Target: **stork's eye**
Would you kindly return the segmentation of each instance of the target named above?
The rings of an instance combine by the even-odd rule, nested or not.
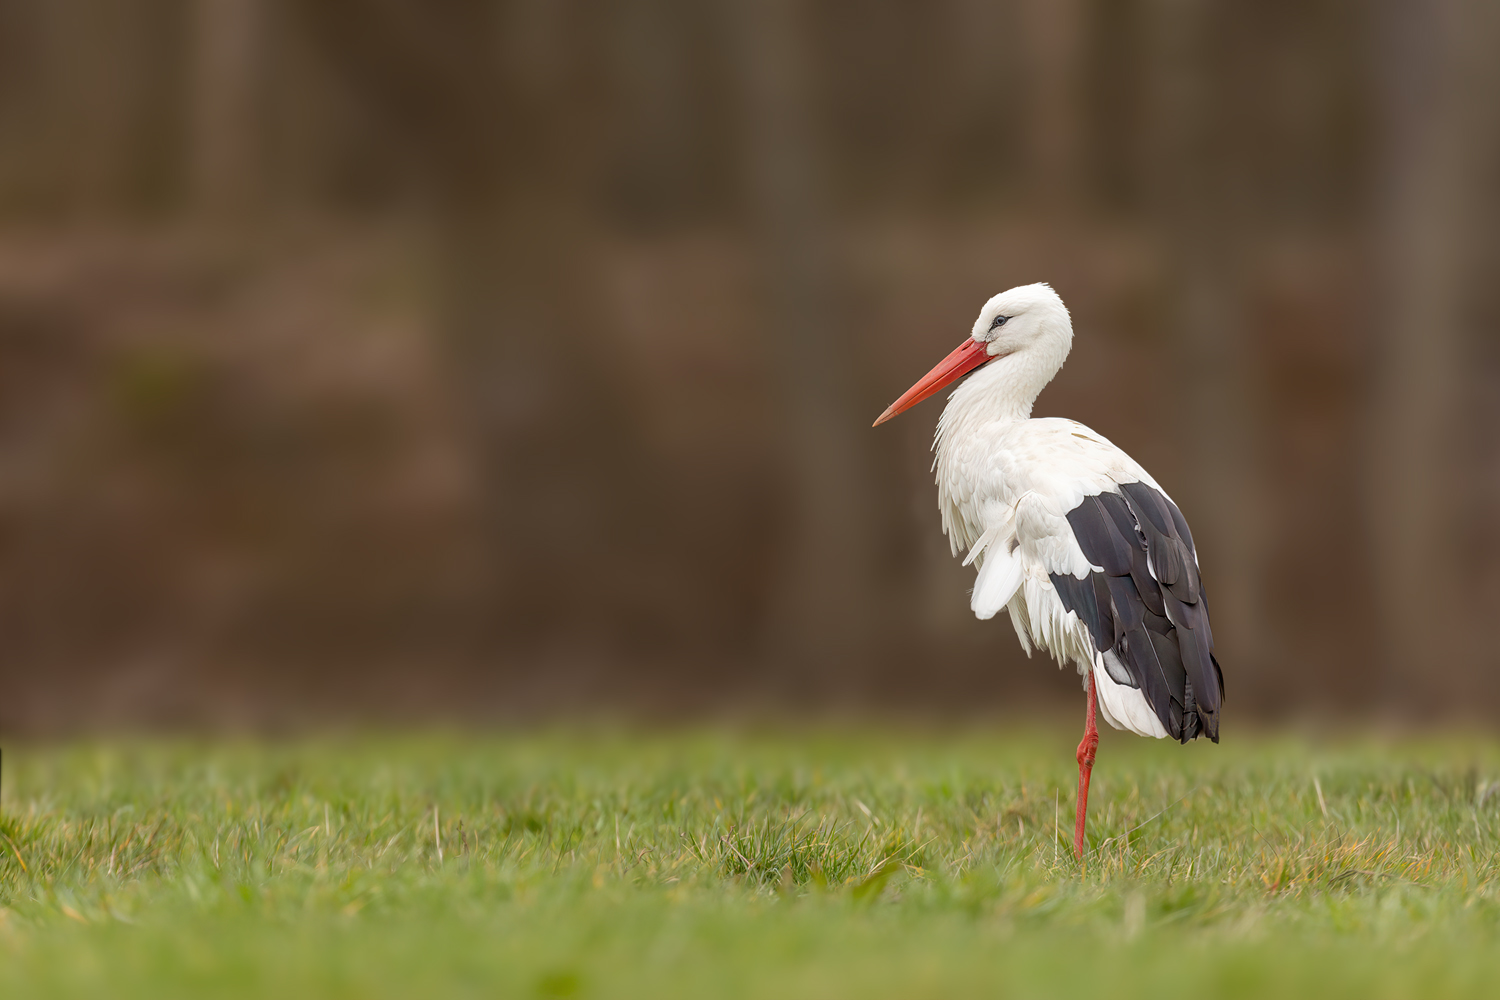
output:
[[[989,328],[992,331],[1004,325],[1009,317],[1001,315],[994,318]]]

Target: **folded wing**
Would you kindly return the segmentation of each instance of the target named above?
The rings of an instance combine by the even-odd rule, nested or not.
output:
[[[1177,506],[1153,485],[1137,482],[1120,485],[1119,491],[1086,496],[1065,515],[1078,545],[1094,568],[1083,577],[1065,572],[1048,574],[1064,605],[1086,625],[1113,681],[1140,690],[1169,734],[1184,743],[1202,734],[1217,742],[1223,688],[1222,673],[1214,656],[1209,617],[1191,534]]]

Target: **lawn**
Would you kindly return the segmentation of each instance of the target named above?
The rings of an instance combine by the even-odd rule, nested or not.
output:
[[[1500,745],[1483,740],[1311,743],[1268,735],[1184,748],[1105,733],[1094,783],[1090,851],[1081,865],[1070,854],[1075,732],[998,726],[946,733],[898,727],[804,728],[773,733],[569,731],[516,735],[432,734],[273,742],[128,741],[5,747],[0,849],[0,993],[7,996],[656,997],[1278,996],[1489,997],[1500,991]]]

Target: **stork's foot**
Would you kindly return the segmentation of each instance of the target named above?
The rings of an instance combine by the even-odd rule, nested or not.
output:
[[[1081,860],[1084,852],[1086,817],[1090,780],[1098,743],[1098,737],[1096,731],[1085,735],[1077,750],[1077,757],[1079,768],[1079,780],[1074,844],[1075,854]]]
[[[1076,856],[1081,860],[1084,852],[1085,830],[1089,786],[1099,740],[1095,720],[1097,699],[1092,674],[1087,679],[1087,704],[1085,733],[1077,749],[1076,757],[1079,768],[1079,781],[1074,846]]]

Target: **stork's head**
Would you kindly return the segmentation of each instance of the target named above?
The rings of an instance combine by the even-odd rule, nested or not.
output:
[[[1013,356],[1024,356],[1038,363],[1026,368],[1046,372],[1041,384],[1049,380],[1061,366],[1071,347],[1072,329],[1068,311],[1057,293],[1045,282],[1015,287],[992,297],[984,306],[974,324],[971,336],[895,402],[875,422],[876,427],[971,372],[998,359]]]

